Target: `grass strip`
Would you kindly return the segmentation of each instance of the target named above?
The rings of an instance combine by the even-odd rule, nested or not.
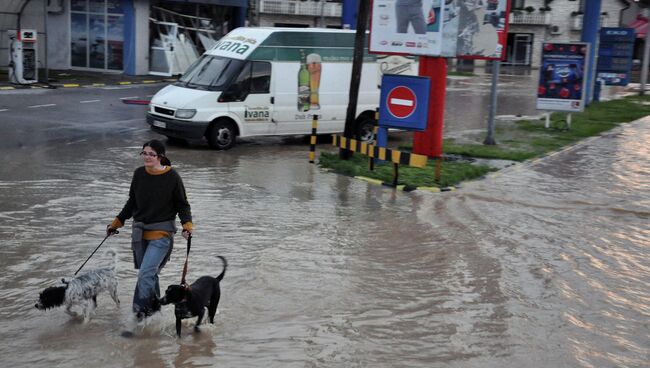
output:
[[[555,151],[589,137],[598,135],[623,123],[633,121],[650,114],[650,96],[631,96],[620,99],[591,104],[581,113],[573,113],[571,127],[567,130],[566,113],[553,113],[551,117],[551,127],[545,128],[545,120],[524,120],[512,122],[498,122],[495,137],[498,144],[490,146],[482,144],[486,133],[474,133],[455,138],[443,139],[443,152],[447,155],[451,154],[471,158],[476,158],[523,161]],[[442,187],[455,186],[464,181],[480,178],[489,172],[498,170],[485,164],[477,165],[467,161],[443,161],[440,181],[435,181],[435,160],[430,160],[426,168],[417,168],[401,165],[399,169],[399,182],[410,186],[423,187]],[[368,170],[368,157],[357,153],[349,160],[340,160],[338,154],[323,152],[320,156],[319,165],[338,173],[353,176],[363,176],[392,183],[393,168],[391,163],[375,164],[375,171]],[[411,151],[411,144],[398,147],[403,151]]]
[[[452,186],[463,181],[480,177],[491,171],[497,170],[486,165],[475,165],[465,162],[445,162],[442,164],[440,181],[436,183],[435,176],[435,160],[430,160],[425,168],[417,168],[404,165],[400,165],[399,170],[399,183],[419,187],[443,187]],[[375,160],[375,166],[373,171],[368,169],[368,157],[360,154],[355,154],[348,160],[341,160],[337,153],[322,152],[319,158],[319,165],[331,169],[335,172],[351,176],[361,176],[380,180],[386,183],[392,183],[393,179],[393,167],[392,163],[386,162],[380,163]]]

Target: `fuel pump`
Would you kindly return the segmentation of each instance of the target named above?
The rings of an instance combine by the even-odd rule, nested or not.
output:
[[[32,29],[24,29],[20,30],[8,30],[9,42],[9,82],[17,84],[30,84],[38,82],[37,36],[37,31]]]

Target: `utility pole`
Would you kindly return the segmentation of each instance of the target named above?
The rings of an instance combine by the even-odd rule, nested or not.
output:
[[[345,138],[353,138],[355,125],[356,112],[358,99],[358,95],[362,69],[366,30],[369,10],[369,0],[360,0],[358,13],[352,70],[349,93],[349,100],[346,117],[344,132]],[[339,158],[346,160],[352,156],[352,151],[340,148],[339,153]]]
[[[594,80],[594,76],[597,62],[596,59],[597,42],[600,24],[601,0],[586,0],[585,8],[583,18],[583,24],[581,37],[581,41],[591,43],[590,53],[587,57],[589,70],[586,71],[586,96],[586,104],[590,104],[593,96]]]

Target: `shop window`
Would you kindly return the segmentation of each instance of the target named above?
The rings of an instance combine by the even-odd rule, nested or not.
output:
[[[70,5],[71,12],[70,25],[71,29],[70,36],[71,67],[107,70],[123,70],[124,28],[124,4],[122,0],[71,0]]]
[[[525,0],[511,0],[511,9],[523,9],[525,6]]]

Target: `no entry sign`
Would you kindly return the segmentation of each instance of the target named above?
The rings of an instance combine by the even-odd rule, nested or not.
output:
[[[413,114],[417,106],[417,98],[414,92],[410,88],[403,86],[397,86],[388,93],[386,104],[387,103],[388,112],[396,118],[400,119],[404,119]]]
[[[427,125],[428,101],[430,82],[429,77],[393,75],[383,75],[380,100],[379,126],[402,129],[424,131]]]

